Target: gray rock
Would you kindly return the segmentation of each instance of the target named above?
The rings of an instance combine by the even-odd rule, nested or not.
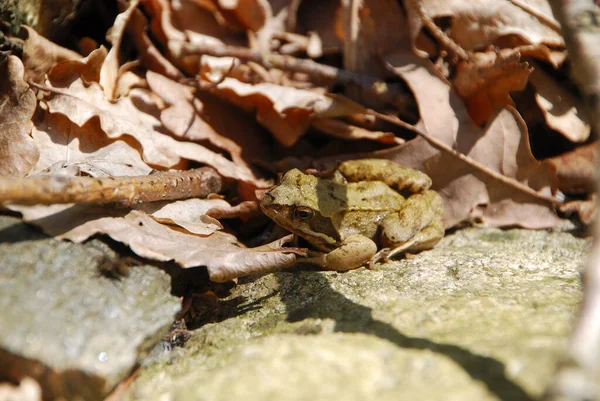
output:
[[[125,399],[154,400],[333,400],[493,400],[528,401],[539,395],[549,379],[569,332],[569,328],[580,299],[580,269],[590,242],[565,233],[537,231],[470,228],[448,235],[435,249],[421,253],[414,258],[385,264],[376,271],[361,269],[345,273],[310,271],[287,271],[246,280],[225,303],[235,304],[244,301],[237,309],[225,310],[221,322],[208,324],[195,331],[189,342],[169,361],[158,361],[144,369],[130,387]]]
[[[101,274],[99,269],[113,263],[119,257],[107,245],[97,240],[93,240],[83,245],[51,239],[13,218],[0,215],[0,380],[20,381],[25,376],[34,377],[42,386],[46,400],[61,396],[67,399],[101,400],[117,384],[127,376],[165,332],[181,306],[177,298],[170,295],[170,278],[166,273],[152,266],[132,266],[128,274],[119,278],[109,278]]]

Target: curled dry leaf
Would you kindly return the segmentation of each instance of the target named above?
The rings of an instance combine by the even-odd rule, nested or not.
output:
[[[100,70],[100,78],[99,82],[104,91],[106,99],[110,101],[114,100],[117,86],[117,82],[119,78],[119,68],[120,66],[118,58],[122,40],[127,25],[133,13],[140,4],[140,0],[132,0],[129,4],[127,9],[116,17],[115,21],[107,38],[112,46]]]
[[[157,221],[164,224],[170,224],[179,226],[191,233],[205,236],[223,228],[220,222],[215,218],[208,215],[208,212],[214,208],[221,208],[226,209],[232,207],[225,200],[219,199],[188,199],[174,202],[153,202],[135,207],[135,209],[143,211],[150,215]]]
[[[108,138],[101,128],[98,120],[94,119],[89,120],[80,127],[61,114],[53,114],[47,113],[41,121],[36,121],[37,125],[33,129],[32,136],[40,151],[40,158],[29,174],[47,173],[74,176],[85,174],[92,177],[111,176],[139,176],[149,174],[153,169],[142,161],[139,151],[124,141]]]
[[[439,78],[431,63],[407,53],[399,53],[387,58],[388,62],[413,90],[419,107],[421,118],[417,126],[427,133],[492,170],[525,184],[538,192],[551,195],[557,184],[555,169],[551,163],[536,161],[530,151],[526,126],[517,112],[511,108],[504,109],[495,115],[485,129],[478,128],[470,118],[463,104],[445,81]],[[519,226],[529,228],[552,227],[561,221],[548,203],[524,193],[473,168],[450,154],[441,152],[419,137],[403,145],[375,153],[380,157],[386,157],[408,166],[422,170],[432,178],[434,188],[444,197],[446,205],[446,226],[451,227],[465,220],[477,219],[493,226]]]
[[[541,69],[537,67],[529,79],[536,91],[536,101],[542,111],[547,125],[560,133],[572,142],[583,142],[588,139],[590,132],[590,126],[581,103],[575,96]]]
[[[262,213],[257,201],[245,201],[233,206],[228,204],[225,206],[223,205],[215,206],[210,209],[206,211],[206,214],[216,219],[221,219],[225,218],[229,219],[234,218],[240,218],[243,220],[255,215]]]
[[[30,121],[36,108],[36,98],[34,93],[23,80],[24,70],[23,64],[17,57],[0,54],[0,175],[25,176],[35,164],[39,157],[39,152],[34,140],[29,136],[33,125]]]
[[[170,106],[161,111],[160,119],[164,126],[177,137],[185,140],[194,141],[202,141],[206,140],[216,147],[229,153],[234,163],[241,165],[246,165],[245,161],[241,158],[242,149],[236,142],[220,134],[209,124],[196,113],[204,108],[201,101],[193,95],[192,88],[182,85],[163,76],[149,71],[146,76],[148,84],[153,91],[158,94]]]
[[[596,178],[596,167],[598,163],[598,141],[579,147],[572,151],[549,159],[556,166],[559,183],[559,188],[562,192],[573,194],[590,193],[594,191]]]
[[[0,384],[0,401],[42,401],[42,389],[39,383],[30,377],[24,377],[18,386],[14,386],[7,382]]]
[[[94,50],[84,58],[64,60],[55,65],[48,73],[48,77],[56,84],[59,85],[62,83],[67,86],[69,80],[74,76],[80,75],[85,82],[99,82],[101,68],[108,53],[105,47],[102,46]]]
[[[278,141],[285,146],[292,146],[309,127],[313,119],[328,117],[340,117],[360,113],[365,111],[364,107],[340,96],[332,96],[319,94],[314,92],[276,85],[269,83],[264,83],[253,85],[247,84],[227,77],[215,90],[219,95],[234,104],[248,110],[256,110],[258,121],[270,130]]]
[[[458,64],[456,77],[452,83],[460,96],[465,98],[469,114],[477,124],[485,124],[492,114],[506,106],[515,106],[510,96],[510,92],[521,91],[525,88],[532,70],[528,63],[521,61],[521,54],[518,48],[514,49],[503,49],[499,51],[494,49],[476,53],[469,59]]]
[[[45,78],[45,74],[53,68],[58,63],[65,60],[78,60],[82,58],[80,54],[60,46],[41,36],[32,28],[28,26],[24,26],[28,33],[28,37],[23,48],[23,59],[27,72],[27,78],[37,82],[43,82]]]
[[[154,116],[160,112],[150,92],[138,88],[132,89],[128,96],[120,99],[114,103],[109,102],[105,99],[102,91],[98,84],[92,83],[86,87],[80,79],[76,79],[66,88],[57,89],[49,85],[41,88],[51,90],[50,95],[45,99],[48,109],[51,113],[60,113],[66,116],[77,125],[82,126],[91,119],[98,118],[102,129],[110,139],[116,139],[125,136],[131,136],[139,143],[144,161],[149,164],[166,168],[175,168],[183,159],[196,161],[213,167],[224,176],[254,183],[258,186],[265,186],[269,183],[256,177],[250,169],[244,166],[235,164],[224,157],[196,143],[178,141],[161,131],[161,122]]]
[[[517,38],[519,44],[545,45],[551,47],[564,48],[564,42],[557,28],[558,24],[554,19],[549,3],[545,0],[531,0],[526,3],[539,14],[539,18],[508,1],[482,0],[474,2],[469,0],[442,1],[434,0],[422,0],[422,5],[427,16],[433,19],[447,17],[451,18],[451,28],[449,35],[458,45],[467,50],[477,50],[492,45],[501,44],[501,40],[506,39]],[[425,57],[430,56],[418,47],[417,38],[420,34],[424,23],[410,6],[408,9],[410,33],[414,45],[419,54]]]
[[[217,231],[207,236],[194,235],[175,230],[157,222],[144,212],[137,210],[131,211],[95,208],[78,205],[54,205],[52,206],[10,206],[10,209],[22,212],[24,220],[42,228],[47,234],[77,242],[81,242],[95,234],[101,233],[127,245],[139,256],[160,261],[175,261],[183,267],[206,266],[211,280],[217,282],[223,282],[249,274],[263,273],[290,266],[296,262],[296,255],[305,255],[304,250],[296,248],[284,248],[283,245],[291,240],[290,236],[258,248],[246,248],[232,235]]]
[[[395,135],[390,132],[373,131],[349,124],[339,120],[331,119],[316,119],[312,121],[312,125],[316,128],[330,135],[344,139],[353,140],[364,139],[368,139],[385,143],[394,143],[396,139]]]
[[[574,214],[576,214],[582,223],[588,225],[592,223],[595,219],[597,214],[597,197],[596,193],[592,193],[592,195],[587,199],[570,201],[560,205],[559,210],[564,214],[568,216]]]
[[[158,49],[147,33],[148,23],[147,19],[139,9],[135,9],[130,22],[127,27],[136,48],[139,54],[138,58],[143,65],[150,70],[166,76],[173,79],[179,79],[183,77],[181,71],[174,66]]]
[[[216,3],[220,9],[221,14],[228,23],[234,26],[236,24],[245,29],[256,32],[262,28],[266,24],[268,19],[272,16],[271,7],[268,1],[264,0],[218,0]]]
[[[217,11],[210,11],[191,1],[175,0],[171,2],[166,0],[152,0],[148,2],[149,8],[158,15],[153,18],[151,26],[153,33],[163,44],[167,48],[172,61],[187,73],[193,76],[199,72],[199,56],[184,56],[182,52],[182,44],[187,41],[193,43],[209,43],[216,46],[229,45],[236,45],[241,46],[245,45],[245,38],[220,24]]]

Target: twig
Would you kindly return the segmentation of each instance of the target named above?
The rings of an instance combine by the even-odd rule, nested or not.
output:
[[[207,43],[195,43],[183,42],[182,47],[183,54],[204,54],[216,57],[234,57],[243,61],[256,63],[268,69],[275,68],[290,72],[304,73],[313,78],[329,81],[344,85],[355,85],[370,93],[374,94],[384,101],[401,109],[412,103],[412,98],[408,93],[396,90],[385,82],[377,78],[321,64],[308,59],[301,59],[287,55],[268,54],[264,55],[257,51],[241,47],[218,45]]]
[[[377,118],[406,129],[425,139],[428,143],[437,148],[452,155],[465,163],[508,186],[525,193],[533,197],[547,202],[555,206],[561,202],[553,197],[542,194],[529,187],[517,181],[490,169],[486,166],[471,158],[459,152],[435,138],[423,132],[411,125],[394,117],[379,113],[373,110],[367,110],[367,113],[377,117]]]
[[[428,28],[431,33],[448,51],[456,56],[462,61],[466,61],[470,58],[468,53],[459,45],[455,42],[435,24],[431,17],[426,14],[422,4],[421,0],[409,0],[408,4],[417,13],[421,20],[423,25]]]
[[[554,20],[550,17],[545,15],[538,10],[525,3],[521,0],[509,0],[512,4],[520,8],[524,11],[532,15],[541,22],[556,32],[560,32],[561,30],[560,25]]]
[[[600,222],[597,217],[594,226],[594,239],[592,251],[586,262],[583,280],[583,297],[578,316],[573,329],[566,352],[543,398],[544,401],[571,401],[596,400],[600,395],[598,377],[600,370]],[[596,133],[600,133],[600,47],[600,10],[593,0],[555,0],[550,1],[554,14],[560,23],[573,68],[573,76],[588,104],[592,128]],[[596,190],[600,191],[600,183],[597,176]]]
[[[144,176],[100,177],[72,177],[52,175],[25,178],[5,177],[0,177],[0,204],[44,205],[72,203],[83,204],[110,204],[115,203],[121,206],[127,206],[145,202],[193,198],[203,198],[212,193],[218,193],[221,189],[221,178],[214,169],[206,167],[184,171],[159,172]]]

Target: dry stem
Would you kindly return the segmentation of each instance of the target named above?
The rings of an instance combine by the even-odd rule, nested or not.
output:
[[[549,203],[554,206],[558,205],[561,202],[553,197],[542,194],[527,186],[511,178],[492,170],[483,164],[459,152],[435,138],[423,132],[411,125],[397,118],[376,112],[372,110],[368,110],[369,114],[388,122],[404,128],[414,133],[423,138],[434,147],[450,154],[476,169],[508,186],[525,193],[535,198]]]
[[[431,33],[448,51],[454,55],[461,61],[466,61],[470,59],[469,54],[459,45],[443,32],[425,12],[421,0],[409,0],[407,4],[415,11],[421,20],[423,25],[428,28]]]
[[[204,198],[210,194],[219,192],[221,188],[221,178],[213,168],[204,167],[185,171],[159,172],[145,176],[101,177],[95,177],[39,176],[26,178],[0,177],[0,204],[43,205],[72,203],[83,204],[110,204],[115,203],[121,206],[126,206],[155,201],[194,198]]]
[[[407,93],[396,90],[380,79],[341,69],[321,64],[308,59],[301,59],[287,55],[268,54],[264,55],[257,51],[247,48],[207,43],[195,43],[183,42],[183,54],[204,54],[216,57],[234,57],[243,61],[256,63],[268,69],[275,68],[290,72],[304,73],[315,79],[330,81],[344,85],[355,85],[360,87],[365,91],[376,95],[380,99],[397,107],[401,110],[413,102],[411,96]]]
[[[566,352],[544,396],[544,401],[572,401],[595,400],[600,397],[599,385],[600,363],[600,223],[597,218],[594,227],[594,241],[592,251],[586,262],[583,280],[584,290],[582,302]],[[600,134],[600,47],[600,10],[593,0],[554,0],[550,2],[554,13],[561,24],[565,40],[573,68],[572,73],[575,80],[586,99],[593,131]],[[596,189],[600,192],[600,187],[597,176]]]

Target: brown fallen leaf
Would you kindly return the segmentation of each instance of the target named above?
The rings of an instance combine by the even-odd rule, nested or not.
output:
[[[62,86],[68,85],[68,81],[79,74],[85,82],[99,82],[100,76],[100,71],[108,52],[104,46],[102,46],[89,53],[85,58],[64,60],[54,65],[48,73],[48,77],[57,85]]]
[[[135,207],[136,210],[140,210],[150,215],[157,221],[164,224],[176,225],[186,230],[190,233],[202,235],[209,235],[223,228],[222,224],[215,218],[207,213],[214,208],[231,208],[231,205],[226,201],[222,199],[188,199],[172,202],[154,202],[141,205]]]
[[[592,223],[595,219],[597,214],[597,197],[596,193],[592,193],[590,197],[586,199],[569,201],[563,204],[559,207],[560,212],[568,216],[574,214],[576,214],[579,220],[584,224],[588,225]]]
[[[508,1],[482,0],[475,2],[467,0],[442,1],[434,0],[421,0],[425,13],[432,19],[447,17],[451,18],[451,28],[448,34],[462,49],[475,51],[493,45],[500,45],[503,40],[515,38],[520,44],[545,45],[549,47],[564,49],[564,43],[558,28],[558,23],[554,19],[549,3],[545,0],[529,0],[528,5],[544,18],[537,18],[527,11]],[[412,9],[408,7],[410,34],[416,51],[423,57],[428,57],[426,49],[420,48],[418,38],[423,27],[423,22]]]
[[[594,191],[596,178],[596,167],[598,163],[598,140],[592,143],[578,147],[572,151],[549,159],[556,166],[559,183],[559,189],[566,193],[574,194],[591,193]]]
[[[44,173],[59,174],[71,176],[86,175],[93,177],[112,176],[139,176],[149,174],[153,169],[142,161],[139,151],[123,140],[117,140],[108,138],[100,126],[98,120],[94,119],[89,120],[80,127],[61,114],[46,113],[33,129],[32,136],[40,151],[40,156],[38,161],[31,171],[29,175]]]
[[[434,137],[492,170],[525,184],[540,193],[551,195],[557,184],[554,166],[548,162],[540,162],[534,159],[530,152],[526,126],[515,109],[508,108],[501,111],[491,118],[487,127],[482,130],[473,123],[461,101],[444,80],[440,79],[432,64],[409,53],[399,53],[385,59],[414,91],[422,118],[416,126]],[[374,156],[389,158],[401,164],[424,171],[432,178],[434,188],[444,197],[446,204],[446,227],[451,227],[465,220],[478,219],[491,226],[507,226],[514,225],[529,228],[551,227],[561,222],[548,203],[518,190],[477,170],[447,153],[438,151],[420,137],[394,148],[376,152]]]
[[[394,134],[390,132],[372,131],[338,120],[332,119],[314,119],[312,122],[312,126],[330,135],[340,138],[350,140],[367,139],[385,143],[395,143],[396,138]]]
[[[525,87],[532,69],[527,62],[522,62],[519,48],[498,50],[492,49],[485,52],[478,52],[472,55],[468,60],[460,62],[457,66],[456,76],[453,82],[454,87],[459,95],[464,98],[470,115],[477,124],[482,125],[487,122],[492,114],[506,106],[515,106],[509,94],[516,91],[522,91]]]
[[[546,122],[549,127],[557,131],[571,141],[577,143],[586,141],[590,134],[590,126],[582,104],[574,95],[561,85],[549,75],[539,68],[536,68],[530,78],[531,83],[537,92],[535,96],[538,105],[542,111]]]
[[[35,164],[39,157],[39,151],[30,134],[33,125],[30,121],[36,108],[36,98],[34,93],[23,80],[24,68],[20,60],[14,56],[8,56],[4,53],[0,53],[0,175],[6,175],[25,176]]]
[[[126,211],[109,210],[78,205],[28,206],[10,206],[9,209],[21,212],[25,221],[38,226],[49,235],[77,242],[81,242],[95,234],[102,233],[129,246],[138,256],[161,261],[174,261],[184,267],[207,266],[210,280],[216,282],[225,282],[235,278],[250,274],[265,273],[295,264],[297,255],[305,256],[304,250],[297,248],[284,248],[283,245],[291,240],[292,235],[266,245],[255,248],[245,248],[233,235],[217,231],[207,236],[194,235],[173,229],[157,222],[144,212],[138,210]]]
[[[214,89],[219,96],[234,104],[247,110],[256,110],[258,121],[271,131],[277,140],[284,146],[292,146],[309,127],[313,119],[328,117],[341,117],[363,112],[364,107],[340,96],[328,96],[305,90],[296,89],[291,87],[284,87],[269,83],[262,83],[254,85],[247,84],[231,78],[227,78]]]
[[[225,45],[245,45],[245,39],[234,31],[221,24],[217,14],[191,1],[177,1],[171,2],[164,0],[148,0],[148,6],[156,16],[152,19],[151,28],[153,33],[165,47],[168,51],[169,58],[179,67],[188,74],[194,76],[200,71],[199,64],[200,56],[182,54],[182,44],[187,41],[194,43],[211,43],[216,46]]]
[[[169,106],[161,111],[160,119],[164,126],[177,137],[185,140],[197,142],[206,140],[216,147],[229,153],[234,163],[246,166],[246,162],[241,157],[242,149],[237,143],[226,137],[220,134],[209,124],[196,113],[199,108],[202,112],[203,105],[200,99],[196,98],[192,92],[192,88],[182,85],[163,76],[149,71],[146,76],[150,88],[162,98]]]
[[[262,213],[257,201],[245,201],[233,206],[227,204],[227,206],[215,206],[205,212],[207,215],[215,218],[216,219],[223,219],[240,218],[243,220],[245,220],[252,216],[257,215],[261,215]]]
[[[116,18],[109,35],[108,39],[112,46],[101,68],[99,82],[104,91],[105,96],[108,101],[113,101],[116,97],[117,82],[119,78],[119,68],[120,66],[118,58],[122,40],[126,27],[134,12],[140,3],[140,0],[132,0],[129,4],[126,10],[119,14]]]
[[[148,35],[147,29],[148,27],[148,21],[142,12],[137,8],[133,14],[130,22],[127,26],[127,30],[131,37],[139,54],[138,58],[141,64],[150,70],[158,73],[173,79],[179,79],[183,78],[183,74],[162,54]]]
[[[38,34],[32,27],[24,26],[28,33],[28,37],[23,48],[23,62],[26,68],[27,74],[27,78],[39,83],[43,82],[45,78],[45,74],[49,71],[58,63],[65,60],[78,60],[82,58],[80,54],[60,46]]]
[[[178,141],[161,131],[162,124],[155,116],[160,112],[151,92],[137,88],[131,90],[128,96],[113,103],[106,100],[100,86],[93,82],[86,86],[81,79],[76,79],[67,88],[53,88],[49,81],[46,86],[36,86],[42,90],[46,90],[51,93],[43,100],[51,113],[60,113],[66,116],[77,125],[82,126],[92,118],[98,118],[102,129],[110,139],[133,137],[139,144],[143,159],[146,163],[164,168],[178,168],[183,159],[196,161],[213,167],[224,176],[251,182],[259,186],[269,186],[268,182],[256,177],[252,171],[245,166],[236,164],[197,143]]]
[[[20,382],[18,386],[14,386],[7,382],[0,383],[0,401],[42,401],[42,389],[39,383],[35,380],[29,377],[24,377]]]

